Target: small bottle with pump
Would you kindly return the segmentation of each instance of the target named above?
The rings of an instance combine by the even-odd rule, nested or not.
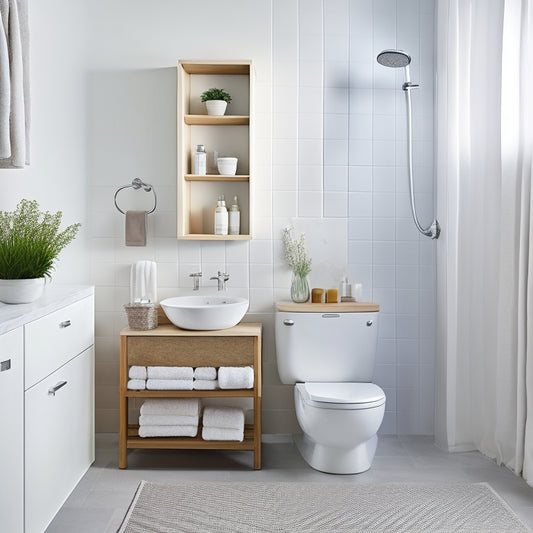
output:
[[[195,154],[194,155],[194,174],[199,175],[206,175],[206,159],[207,159],[204,145],[197,145]]]
[[[228,235],[228,212],[226,207],[224,195],[223,194],[218,197],[217,206],[215,210],[214,219],[214,231],[215,235]]]
[[[229,210],[229,235],[240,235],[240,211],[238,203],[238,199],[237,196],[234,196],[233,203]]]

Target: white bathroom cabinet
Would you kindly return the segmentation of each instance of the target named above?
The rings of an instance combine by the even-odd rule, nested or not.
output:
[[[1,522],[0,529],[12,533],[19,533],[23,531],[23,520],[24,516],[23,503],[24,492],[23,481],[24,464],[23,405],[23,328],[19,327],[0,336],[0,404],[2,425],[0,443],[0,512]]]
[[[212,61],[180,60],[178,65],[177,132],[177,145],[178,238],[193,240],[245,240],[251,238],[251,210],[253,175],[253,66],[250,60],[228,60]],[[217,198],[224,193],[227,209],[233,202],[234,195],[238,197],[240,212],[240,235],[214,235],[214,214]],[[224,116],[211,116],[206,114],[205,104],[201,102],[201,92],[213,87],[224,89],[233,97]],[[219,174],[214,163],[214,151],[221,157],[238,157],[237,174],[233,176]],[[207,154],[207,175],[193,174],[193,155],[198,144],[204,144]]]
[[[3,411],[9,413],[7,425],[2,427],[2,434],[9,435],[9,439],[1,439],[0,472],[2,483],[0,506],[0,530],[12,532],[43,533],[94,459],[94,290],[86,287],[77,289],[48,290],[41,300],[33,304],[14,306],[0,305],[0,364],[7,359],[12,359],[10,371],[0,372],[0,398]],[[4,462],[4,457],[9,458],[9,464]],[[4,512],[4,507],[9,507],[9,513]],[[6,515],[9,527],[5,522]]]

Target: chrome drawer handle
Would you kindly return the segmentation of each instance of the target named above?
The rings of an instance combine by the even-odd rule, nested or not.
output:
[[[284,325],[288,326],[292,326],[294,325],[294,321],[290,319],[285,319],[283,322]]]
[[[55,393],[61,388],[67,384],[67,381],[61,381],[54,386],[49,388],[48,393],[48,395],[52,395],[55,396]]]
[[[70,320],[65,320],[67,321],[60,322],[59,327],[62,328],[66,328],[72,325]]]
[[[7,359],[7,360],[0,362],[0,372],[6,371],[10,369],[11,367],[11,359]]]

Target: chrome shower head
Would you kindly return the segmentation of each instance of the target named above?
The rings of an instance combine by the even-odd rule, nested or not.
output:
[[[377,59],[378,63],[384,66],[394,68],[398,68],[407,67],[411,61],[411,57],[406,53],[400,50],[394,50],[390,49],[382,51],[378,54]]]

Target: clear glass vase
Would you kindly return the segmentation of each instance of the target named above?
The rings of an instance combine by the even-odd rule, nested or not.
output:
[[[308,281],[306,276],[302,276],[297,273],[293,273],[291,285],[291,298],[293,302],[298,303],[303,303],[309,300],[310,293]]]

